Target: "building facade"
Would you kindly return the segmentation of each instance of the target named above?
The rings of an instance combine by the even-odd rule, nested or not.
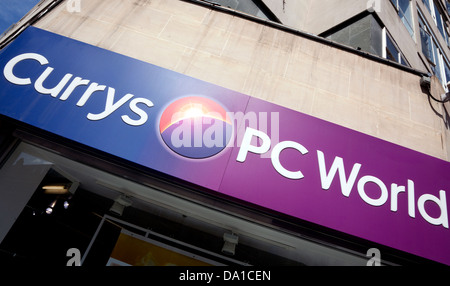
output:
[[[428,0],[330,1],[267,0],[255,1],[223,0],[207,1],[185,0],[128,0],[54,1],[44,0],[0,38],[1,83],[0,88],[0,210],[1,258],[8,261],[37,260],[64,265],[79,255],[82,265],[128,264],[163,265],[367,265],[376,249],[384,265],[450,264],[447,200],[450,149],[446,93],[450,75],[447,1]],[[196,142],[196,125],[181,129],[187,121],[200,115],[209,121]],[[185,106],[198,107],[177,115]]]

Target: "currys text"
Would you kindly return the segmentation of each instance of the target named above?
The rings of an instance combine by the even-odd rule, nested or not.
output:
[[[85,88],[84,92],[76,104],[79,107],[83,107],[94,93],[99,93],[107,90],[104,111],[96,114],[92,113],[87,114],[88,119],[94,121],[105,119],[128,102],[129,110],[135,114],[131,117],[127,114],[122,115],[121,118],[126,124],[133,126],[140,126],[146,123],[148,119],[148,113],[141,107],[148,108],[153,107],[153,103],[149,99],[143,98],[137,98],[132,94],[127,94],[116,100],[116,92],[114,88],[105,86],[80,77],[76,77],[72,74],[68,73],[61,79],[57,85],[50,88],[44,86],[44,82],[55,69],[51,67],[47,67],[37,79],[34,83],[34,89],[41,94],[45,94],[63,101],[67,100],[76,88]],[[33,84],[31,78],[27,77],[19,77],[14,74],[14,67],[21,62],[28,60],[32,60],[36,61],[42,66],[48,65],[49,61],[42,55],[35,53],[24,53],[12,58],[5,66],[3,72],[6,79],[11,83],[17,85],[28,85]]]

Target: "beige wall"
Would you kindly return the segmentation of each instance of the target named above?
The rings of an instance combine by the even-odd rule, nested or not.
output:
[[[419,83],[420,77],[314,41],[234,16],[178,0],[155,0],[147,1],[117,0],[91,0],[83,2],[81,13],[68,13],[63,4],[37,23],[38,27],[126,55],[203,80],[339,124],[436,157],[448,160],[447,148],[448,142],[443,122],[433,111],[426,95],[422,93]],[[432,106],[441,113],[442,107],[432,101]],[[437,94],[443,91],[433,90]]]

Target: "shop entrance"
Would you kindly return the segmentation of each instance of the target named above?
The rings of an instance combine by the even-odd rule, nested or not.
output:
[[[26,143],[21,143],[9,157],[0,170],[0,260],[14,263],[36,263],[47,265],[65,265],[74,256],[70,249],[79,251],[81,265],[237,265],[276,266],[325,265],[366,265],[366,257],[319,244],[217,209],[144,184],[135,182],[89,166],[48,150]]]

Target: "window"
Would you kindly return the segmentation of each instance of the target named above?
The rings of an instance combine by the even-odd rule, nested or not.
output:
[[[356,49],[380,56],[381,57],[383,53],[382,46],[382,28],[378,21],[372,15],[368,15],[361,18],[356,18],[349,24],[343,27],[340,27],[329,34],[323,36],[333,41],[350,46]]]
[[[422,0],[422,1],[426,7],[429,11],[431,14],[432,8],[431,10],[431,5],[430,0]]]
[[[449,36],[446,30],[445,24],[445,20],[442,15],[444,13],[436,2],[431,0],[422,0],[422,1],[427,8],[431,15],[434,21],[434,22],[442,36],[447,44],[448,46],[450,43]],[[450,4],[446,0],[446,5],[447,11],[450,7]]]
[[[265,227],[260,230],[261,235],[251,234],[251,242],[246,243],[248,234],[239,233],[239,245],[233,258],[222,254],[223,234],[230,232],[222,224],[233,225],[241,229],[255,229],[256,224],[251,224],[187,200],[181,199],[160,191],[86,165],[27,143],[21,143],[0,169],[0,200],[2,219],[2,227],[0,231],[0,261],[15,264],[38,262],[42,265],[53,266],[66,265],[70,258],[66,254],[68,249],[77,248],[82,256],[80,262],[85,266],[99,266],[112,265],[112,258],[133,258],[131,253],[139,254],[130,261],[122,260],[122,262],[137,263],[144,265],[160,265],[164,263],[178,264],[183,266],[206,265],[198,261],[207,258],[210,264],[237,266],[248,265],[260,266],[264,265],[301,266],[305,260],[299,261],[301,257],[313,257],[318,250],[313,250],[310,254],[293,255],[294,248],[300,251],[314,248],[310,242],[300,241],[295,247],[272,243],[267,244],[270,240],[264,236],[273,231]],[[120,202],[125,194],[132,205],[115,208],[115,202]],[[123,257],[115,252],[120,244],[131,257]],[[345,253],[341,264],[348,262],[355,255]],[[122,241],[123,233],[131,234],[143,242],[130,238]],[[56,184],[66,188],[58,190],[45,188]],[[327,251],[333,259],[340,250]],[[150,255],[148,247],[155,249],[157,245],[159,249]],[[192,257],[193,252],[196,258],[187,260],[179,255]],[[361,265],[367,261],[362,255],[359,260]],[[283,234],[277,231],[273,233],[281,239]],[[75,177],[79,184],[72,188]],[[208,211],[208,220],[198,219],[205,216]],[[147,195],[136,195],[142,191]],[[247,224],[239,227],[240,222]],[[308,246],[300,245],[307,242]],[[183,220],[176,218],[184,216]],[[318,264],[311,260],[311,264]],[[220,218],[214,219],[217,214]],[[227,222],[228,218],[233,222]]]
[[[82,254],[81,265],[89,267],[112,265],[178,265],[182,266],[205,265],[197,261],[206,259],[209,264],[229,265],[233,267],[247,265],[259,267],[265,266],[340,265],[367,265],[366,252],[359,254],[341,247],[330,247],[330,241],[326,245],[318,239],[306,239],[280,231],[276,223],[274,228],[258,224],[257,220],[241,219],[211,207],[211,204],[199,204],[191,200],[172,195],[161,188],[150,187],[125,178],[120,173],[116,175],[71,159],[72,153],[63,151],[56,153],[22,141],[0,168],[0,212],[2,220],[0,231],[0,261],[17,265],[33,263],[49,266],[62,266],[73,260],[66,254],[68,249],[75,248]],[[239,230],[239,243],[232,256],[222,254],[223,233],[231,233],[231,228]],[[49,191],[44,186],[54,185],[69,186],[69,190]],[[131,205],[115,208],[116,203],[123,202],[123,195],[127,195]],[[79,184],[72,188],[75,178]]]
[[[424,25],[419,20],[420,28],[420,35],[421,39],[422,53],[426,56],[429,61],[433,61],[433,55],[432,46],[433,48],[432,42],[432,38],[431,36]]]
[[[388,59],[406,66],[410,66],[399,48],[395,43],[392,38],[387,32],[386,28],[372,15],[368,15],[361,18],[357,18],[351,23],[337,30],[333,30],[330,34],[323,36],[333,41],[350,46],[356,49],[364,51],[374,55]]]
[[[411,1],[409,0],[391,0],[391,1],[397,10],[399,16],[410,34],[414,39],[414,31],[412,13],[411,5]],[[425,0],[423,1],[427,1],[429,0]]]
[[[441,82],[444,88],[447,89],[447,84],[450,80],[450,67],[448,59],[445,56],[430,28],[422,17],[419,11],[419,23],[421,40],[422,52],[428,60],[430,64],[431,69],[433,73]]]
[[[445,79],[447,83],[450,82],[450,68],[449,64],[446,63],[444,67],[445,69]]]
[[[398,60],[399,62],[400,54],[400,53],[394,44],[389,36],[387,36],[386,43],[386,58],[397,62]]]
[[[384,56],[385,58],[390,60],[401,64],[406,66],[410,66],[406,60],[404,56],[401,51],[395,43],[392,38],[386,30],[387,29],[384,29],[385,37],[385,47]]]
[[[433,47],[434,61],[434,65],[432,65],[432,68],[433,72],[438,78],[441,82],[443,81],[441,69],[441,59],[442,55],[436,44],[434,44]]]
[[[434,5],[435,15],[433,16],[436,22],[436,24],[441,34],[444,38],[447,43],[448,43],[448,36],[445,30],[444,23],[444,21],[440,12],[437,5]]]

